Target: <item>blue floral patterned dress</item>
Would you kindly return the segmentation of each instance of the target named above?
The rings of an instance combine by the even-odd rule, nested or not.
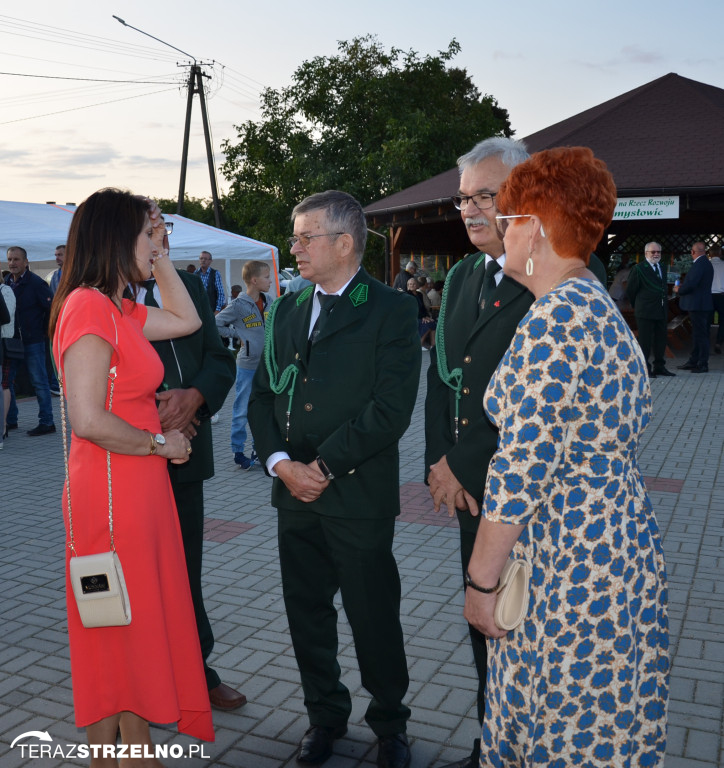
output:
[[[490,465],[484,503],[485,518],[495,522],[526,525],[513,552],[533,565],[529,609],[525,622],[500,640],[489,640],[488,678],[480,766],[606,767],[663,766],[665,750],[669,663],[666,574],[658,526],[637,465],[638,438],[650,419],[650,388],[641,349],[601,284],[571,278],[535,302],[524,319],[486,391],[485,411],[500,430],[499,447]]]

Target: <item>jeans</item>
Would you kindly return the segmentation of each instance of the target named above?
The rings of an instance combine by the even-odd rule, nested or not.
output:
[[[237,366],[235,385],[235,397],[232,408],[231,435],[231,448],[234,453],[243,452],[247,437],[247,418],[248,404],[252,386],[252,382],[255,371],[242,368]]]
[[[46,342],[24,344],[25,360],[30,380],[36,394],[39,410],[38,415],[39,423],[49,426],[54,424],[51,396],[48,381],[48,375],[46,367]],[[15,398],[14,383],[18,367],[18,360],[11,360],[9,370],[9,380],[11,396],[11,402],[7,418],[7,424],[17,424],[18,416],[18,410]]]

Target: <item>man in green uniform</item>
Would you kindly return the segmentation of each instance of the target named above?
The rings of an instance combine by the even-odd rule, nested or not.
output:
[[[668,314],[668,297],[666,264],[661,261],[662,248],[659,243],[651,242],[646,244],[644,250],[645,260],[633,267],[630,273],[626,290],[626,294],[633,308],[638,331],[638,340],[645,358],[650,377],[655,378],[659,376],[667,377],[677,375],[665,368],[665,356]],[[653,351],[653,368],[648,360]]]
[[[180,429],[191,441],[192,453],[189,461],[182,465],[169,463],[169,473],[178,512],[193,603],[210,700],[213,706],[226,710],[238,708],[246,703],[246,696],[221,682],[217,672],[206,664],[214,645],[214,637],[204,604],[201,584],[204,516],[203,482],[214,475],[213,447],[210,417],[220,409],[235,379],[235,363],[233,357],[220,338],[204,287],[198,277],[185,271],[177,270],[193,301],[203,326],[191,336],[152,343],[164,366],[164,390],[158,393],[159,413],[163,430]],[[145,283],[138,296],[138,300],[148,305],[159,306],[160,297],[154,280]]]
[[[400,512],[398,441],[410,423],[418,385],[421,359],[415,299],[377,282],[360,266],[366,242],[366,223],[360,204],[345,192],[329,191],[306,198],[293,210],[294,234],[290,242],[301,276],[314,283],[300,292],[282,295],[269,312],[264,358],[255,375],[248,413],[258,455],[273,478],[272,503],[278,510],[279,552],[284,599],[310,723],[296,758],[302,764],[322,764],[332,753],[332,742],[344,734],[351,711],[351,695],[341,681],[337,653],[337,614],[332,600],[339,589],[351,627],[363,685],[372,696],[365,718],[379,740],[377,765],[383,768],[407,768],[411,759],[405,731],[410,711],[403,701],[409,682],[399,611],[401,587],[392,547],[395,518]]]
[[[509,346],[518,324],[533,302],[532,293],[502,273],[505,256],[502,236],[496,225],[495,195],[512,168],[529,157],[522,142],[504,138],[491,138],[481,142],[458,160],[460,179],[459,194],[453,199],[460,211],[470,239],[479,252],[468,255],[451,270],[446,280],[438,324],[436,346],[431,355],[425,411],[426,451],[425,455],[426,475],[436,508],[445,503],[451,515],[455,509],[459,520],[462,569],[466,574],[476,536],[488,465],[497,447],[497,431],[484,414],[482,403],[489,380]],[[473,627],[469,628],[479,682],[477,702],[478,719],[482,726],[487,662],[486,638]],[[445,768],[478,768],[480,739],[476,739],[470,756]]]

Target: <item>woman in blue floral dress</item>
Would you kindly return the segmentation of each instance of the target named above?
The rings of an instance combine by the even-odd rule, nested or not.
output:
[[[587,269],[588,256],[611,221],[616,199],[615,185],[604,164],[586,148],[560,148],[539,153],[512,171],[496,199],[506,246],[505,271],[537,296],[491,381],[483,405],[500,432],[499,446],[489,468],[481,525],[470,566],[465,618],[489,637],[488,674],[480,766],[619,768],[664,765],[669,664],[666,576],[659,529],[637,465],[638,441],[651,416],[650,387],[641,349],[606,291]],[[494,624],[495,585],[510,553],[532,564],[528,615],[514,631],[504,632]]]

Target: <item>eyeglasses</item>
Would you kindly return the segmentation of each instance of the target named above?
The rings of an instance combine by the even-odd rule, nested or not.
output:
[[[509,224],[508,220],[512,219],[525,218],[529,218],[533,215],[527,214],[517,214],[515,215],[498,215],[495,217],[497,222],[498,222],[499,228],[503,235],[505,235]]]
[[[338,232],[334,233],[324,233],[312,235],[302,235],[289,237],[287,240],[291,250],[298,242],[303,248],[307,248],[313,238],[324,237],[328,236],[335,237],[345,234],[344,232]]]
[[[473,195],[461,195],[453,196],[451,199],[456,209],[463,211],[467,208],[468,204],[472,201],[479,210],[485,210],[494,207],[494,199],[498,193],[477,193]]]
[[[660,250],[648,250],[644,253],[647,253],[651,255],[661,254],[663,252]]]

